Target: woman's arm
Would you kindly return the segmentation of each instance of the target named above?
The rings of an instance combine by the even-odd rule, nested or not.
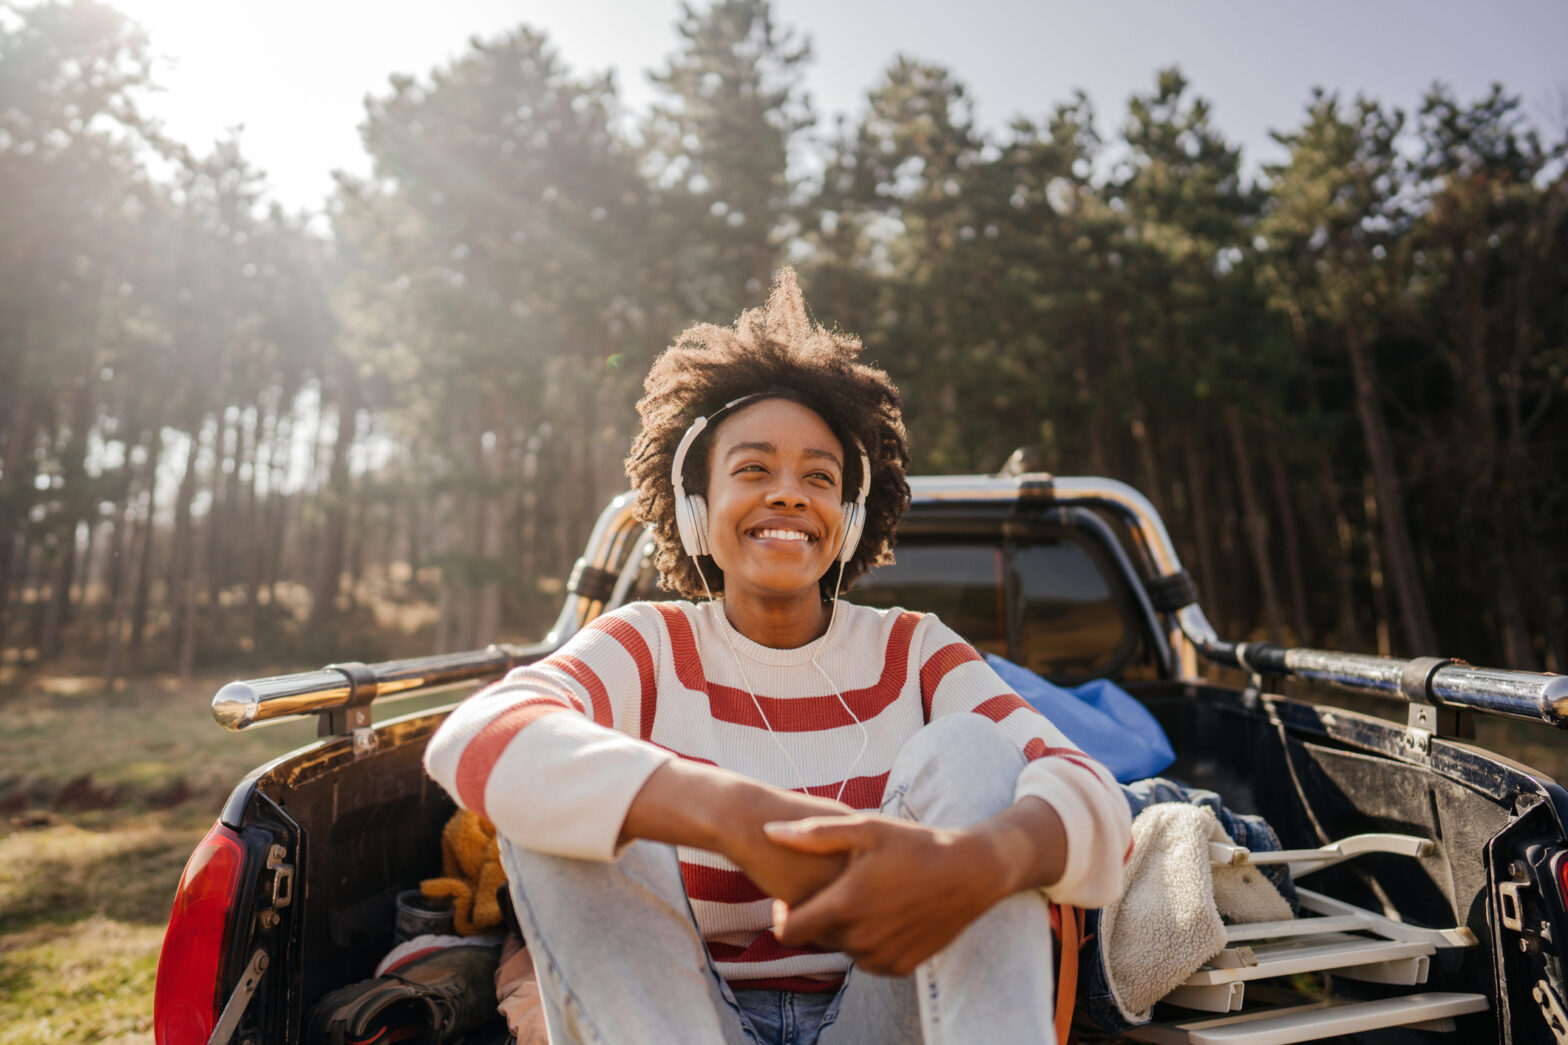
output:
[[[839,802],[771,787],[730,771],[689,761],[671,760],[653,772],[632,801],[621,830],[620,845],[638,838],[705,849],[730,858],[763,892],[795,904],[811,896],[839,874],[847,862],[843,854],[803,852],[777,843],[763,830],[765,824],[811,817],[835,818],[853,811]]]
[[[486,816],[503,836],[527,848],[554,855],[600,861],[613,859],[626,810],[649,777],[675,755],[636,737],[635,720],[653,687],[651,668],[659,639],[658,613],[635,603],[595,620],[545,660],[513,670],[505,679],[468,698],[447,717],[425,748],[425,769],[461,806]]]

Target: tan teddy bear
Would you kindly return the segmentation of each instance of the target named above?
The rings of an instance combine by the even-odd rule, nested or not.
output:
[[[502,917],[496,891],[506,884],[506,876],[500,863],[495,826],[473,811],[459,810],[448,822],[442,833],[443,877],[421,881],[421,893],[429,898],[451,897],[453,905],[455,930],[463,936],[476,935],[501,925]]]

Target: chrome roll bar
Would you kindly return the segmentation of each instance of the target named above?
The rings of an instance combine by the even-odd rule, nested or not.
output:
[[[529,647],[495,644],[481,650],[385,662],[370,666],[359,664],[330,665],[317,671],[231,682],[222,687],[212,700],[213,715],[220,725],[235,731],[304,714],[321,714],[366,707],[370,701],[389,702],[488,677],[499,677],[512,668],[545,656],[552,647],[543,643]]]
[[[365,665],[333,665],[318,671],[227,684],[213,699],[214,714],[221,725],[234,730],[304,714],[319,714],[335,733],[369,725],[368,704],[490,678],[549,654],[610,605],[623,600],[650,548],[647,530],[635,521],[632,495],[623,493],[601,512],[573,578],[591,578],[574,586],[546,640],[533,646],[493,645],[484,650]],[[1256,675],[1286,676],[1354,691],[1402,697],[1415,705],[1432,705],[1568,727],[1568,676],[1476,667],[1460,662],[1427,658],[1413,660],[1254,643],[1233,643],[1220,639],[1194,596],[1161,609],[1170,625],[1168,636],[1182,680],[1199,680],[1197,657]],[[1145,496],[1124,482],[1102,477],[1057,477],[1042,472],[1003,476],[975,475],[910,478],[912,504],[938,505],[1014,503],[1037,507],[1077,506],[1101,509],[1127,523],[1150,584],[1178,581],[1190,585],[1166,525]]]
[[[1475,667],[1461,661],[1438,658],[1407,659],[1306,648],[1287,648],[1267,642],[1229,645],[1213,660],[1257,674],[1274,674],[1337,687],[1461,711],[1480,712],[1496,716],[1568,727],[1568,676],[1517,670]]]

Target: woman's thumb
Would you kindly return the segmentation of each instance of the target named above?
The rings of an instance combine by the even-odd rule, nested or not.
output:
[[[845,818],[813,817],[797,820],[773,821],[764,824],[763,829],[768,838],[775,843],[802,852],[825,854],[845,851],[852,848],[857,834],[858,824]]]

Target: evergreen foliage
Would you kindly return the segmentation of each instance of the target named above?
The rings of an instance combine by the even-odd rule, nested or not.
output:
[[[810,42],[777,22],[768,0],[721,0],[680,10],[677,48],[654,78],[662,99],[639,123],[621,110],[613,80],[572,74],[541,35],[521,26],[421,76],[396,76],[367,102],[361,133],[375,166],[366,179],[340,178],[326,234],[264,202],[264,177],[231,139],[204,156],[168,139],[139,108],[152,83],[147,42],[135,27],[95,0],[54,0],[0,11],[0,656],[26,666],[70,655],[103,672],[409,655],[542,634],[597,510],[618,489],[642,374],[675,333],[696,319],[725,323],[760,298],[779,263],[796,263],[819,321],[855,332],[904,390],[916,471],[995,471],[1022,445],[1036,468],[1129,480],[1164,512],[1211,614],[1226,635],[1568,670],[1568,549],[1556,534],[1568,461],[1568,133],[1543,139],[1502,86],[1468,103],[1437,84],[1413,115],[1319,90],[1279,138],[1288,155],[1255,179],[1179,70],[1160,70],[1106,135],[1082,94],[990,133],[976,124],[967,87],[939,65],[898,57],[853,118],[820,128],[802,84]]]

